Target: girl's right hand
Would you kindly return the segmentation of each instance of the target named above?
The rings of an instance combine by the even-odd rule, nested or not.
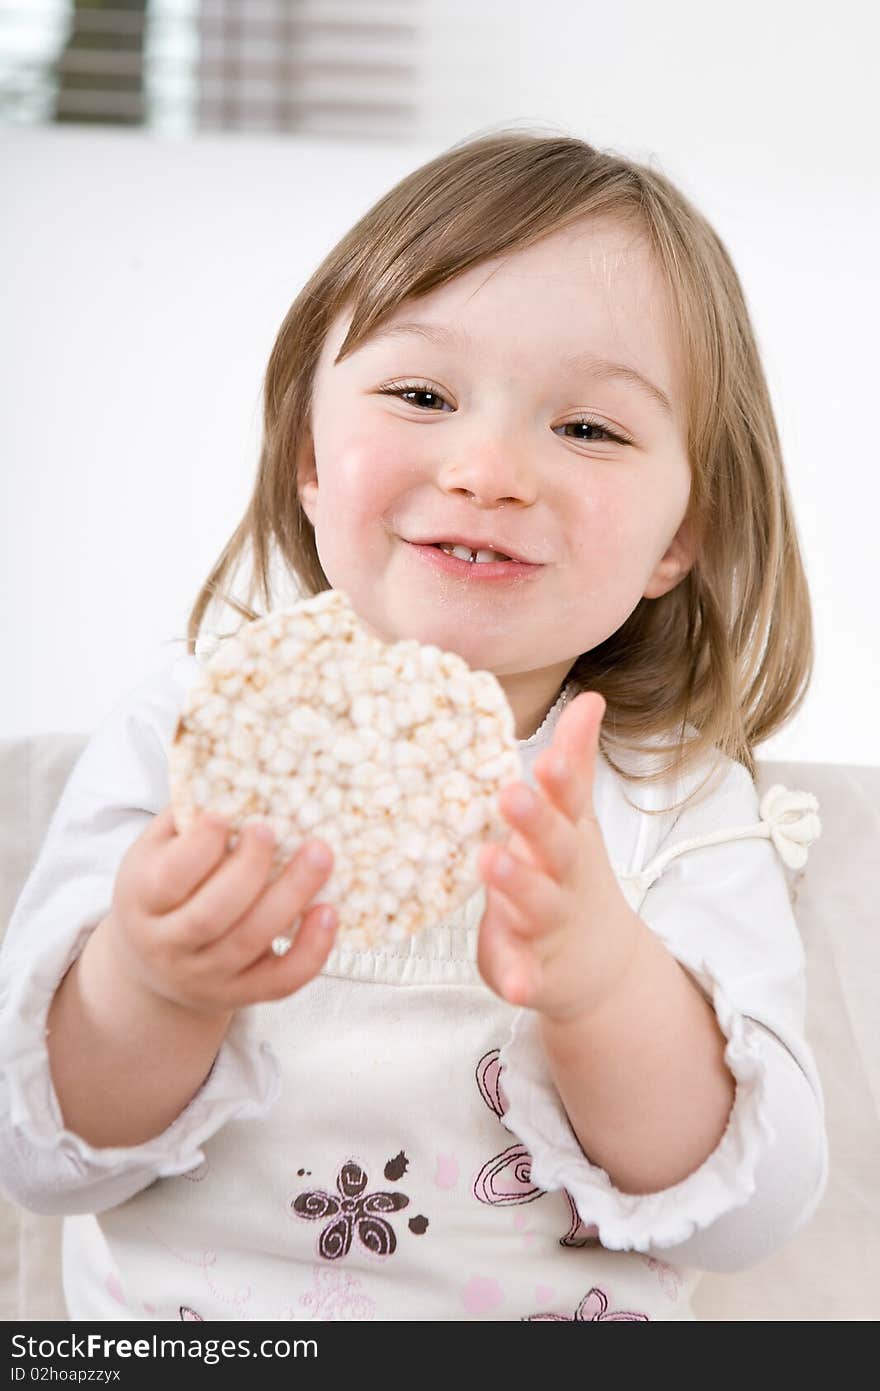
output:
[[[201,816],[184,834],[177,834],[170,805],[160,812],[127,851],[119,867],[106,931],[118,962],[127,975],[153,993],[200,1014],[227,1014],[242,1006],[282,998],[298,990],[320,971],[333,944],[337,916],[327,904],[307,906],[332,871],[333,854],[323,841],[308,840],[270,884],[274,839],[262,839],[256,824],[245,825],[235,849],[227,854],[229,827]],[[282,958],[270,951],[273,937],[287,935],[298,917],[303,916],[292,947]],[[328,856],[324,869],[310,864],[307,851],[318,844]],[[330,912],[329,925],[322,925],[322,913]]]

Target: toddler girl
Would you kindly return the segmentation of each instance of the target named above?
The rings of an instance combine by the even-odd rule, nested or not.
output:
[[[251,503],[193,606],[187,654],[125,699],[91,739],[67,785],[9,928],[3,958],[0,1174],[10,1196],[33,1211],[65,1214],[65,1292],[72,1319],[693,1320],[690,1296],[701,1271],[745,1270],[784,1245],[816,1209],[828,1172],[821,1086],[804,1032],[804,960],[783,866],[800,867],[820,828],[809,793],[755,789],[754,747],[786,722],[802,701],[812,666],[811,613],[772,411],[742,291],[724,246],[698,211],[658,172],[562,136],[505,131],[457,145],[404,179],[363,216],[310,278],[284,320],[265,375],[265,440]],[[319,895],[331,871],[319,825],[280,879],[268,882],[272,845],[252,826],[229,853],[225,828],[207,819],[178,836],[168,806],[167,756],[211,602],[222,598],[247,621],[279,605],[278,570],[300,596],[339,587],[382,640],[420,639],[494,673],[510,701],[526,774],[498,799],[511,839],[481,848],[478,889],[458,912],[407,942],[356,950],[335,939]],[[236,598],[230,581],[243,558],[252,562],[248,594]],[[270,943],[298,923],[293,949],[279,958]]]

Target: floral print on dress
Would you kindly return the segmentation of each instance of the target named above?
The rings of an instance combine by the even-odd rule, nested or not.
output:
[[[572,1315],[564,1315],[552,1313],[544,1313],[533,1315],[521,1321],[651,1321],[647,1314],[624,1311],[608,1312],[608,1299],[605,1293],[597,1287],[593,1287],[585,1297]]]
[[[529,1203],[544,1195],[544,1191],[531,1181],[531,1156],[525,1146],[520,1143],[509,1147],[484,1164],[473,1185],[474,1196],[480,1201],[493,1206]],[[500,1049],[495,1049],[485,1054],[477,1065],[476,1079],[481,1098],[501,1121],[509,1107],[500,1082]],[[571,1195],[562,1190],[569,1206],[571,1220],[568,1231],[560,1240],[560,1244],[567,1247],[598,1245],[598,1227],[582,1224]]]
[[[254,1316],[242,1311],[251,1297],[251,1286],[243,1286],[231,1293],[225,1292],[212,1278],[209,1272],[213,1269],[217,1274],[220,1269],[217,1252],[213,1250],[204,1250],[195,1255],[184,1254],[177,1250],[149,1225],[145,1223],[145,1229],[153,1240],[161,1246],[175,1261],[200,1271],[211,1295],[218,1302],[235,1310],[226,1317],[248,1320]],[[187,1309],[187,1317],[201,1320],[201,1316],[186,1306],[179,1306]],[[234,1275],[227,1275],[228,1279],[235,1279]]]
[[[375,1318],[375,1302],[360,1292],[360,1283],[356,1277],[339,1269],[323,1267],[313,1270],[313,1289],[300,1296],[299,1304],[310,1312],[304,1317],[314,1321],[369,1321]]]
[[[531,1156],[521,1143],[506,1149],[484,1165],[474,1183],[474,1195],[483,1203],[494,1206],[529,1203],[544,1195],[543,1191],[532,1183],[530,1170]]]
[[[344,1258],[350,1250],[355,1237],[368,1253],[381,1259],[393,1254],[397,1244],[395,1232],[383,1215],[399,1211],[409,1205],[409,1197],[403,1193],[382,1191],[365,1193],[369,1183],[367,1175],[357,1162],[350,1159],[342,1167],[335,1181],[339,1196],[319,1190],[300,1194],[289,1202],[288,1211],[293,1217],[310,1221],[330,1220],[320,1233],[317,1249],[322,1259],[333,1260]]]
[[[668,1263],[653,1257],[642,1255],[641,1260],[647,1267],[656,1273],[661,1287],[669,1300],[673,1302],[678,1298],[682,1283],[681,1277],[675,1268]]]

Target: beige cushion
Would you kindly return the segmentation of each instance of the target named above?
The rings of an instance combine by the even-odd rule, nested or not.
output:
[[[808,1225],[781,1252],[752,1270],[732,1275],[705,1275],[693,1301],[699,1318],[714,1320],[874,1320],[880,1307],[880,1010],[880,914],[877,904],[880,882],[880,769],[817,764],[759,763],[759,791],[778,782],[816,794],[824,830],[804,870],[790,875],[795,911],[806,951],[808,986],[808,1033],[824,1085],[832,1168],[826,1196]],[[84,740],[72,735],[49,735],[0,742],[0,815],[4,829],[0,859],[0,931],[4,930],[19,892],[36,857],[54,807]],[[25,1213],[0,1198],[0,1317],[4,1320],[66,1318],[60,1280],[60,1219]]]
[[[49,735],[17,740],[0,740],[0,824],[4,828],[0,844],[0,934],[4,933],[17,898],[35,860],[61,791],[86,740],[78,735]],[[61,1219],[24,1212],[0,1196],[0,1317],[4,1320],[67,1319],[60,1278]]]

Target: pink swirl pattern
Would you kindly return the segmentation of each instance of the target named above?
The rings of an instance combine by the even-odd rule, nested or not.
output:
[[[495,1207],[533,1202],[545,1192],[531,1181],[531,1156],[524,1145],[516,1144],[497,1155],[483,1165],[473,1184],[474,1196],[481,1202]],[[500,1081],[500,1049],[486,1053],[477,1065],[476,1079],[481,1098],[501,1121],[509,1106]],[[570,1194],[563,1192],[569,1206],[571,1220],[567,1232],[559,1241],[564,1247],[579,1247],[598,1244],[598,1228],[594,1225],[587,1226],[582,1223]]]

